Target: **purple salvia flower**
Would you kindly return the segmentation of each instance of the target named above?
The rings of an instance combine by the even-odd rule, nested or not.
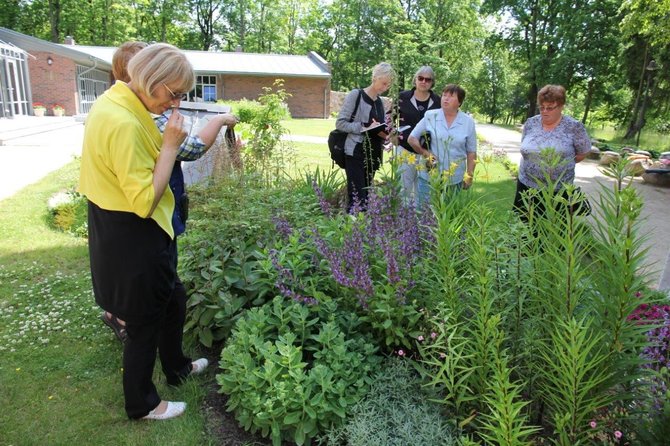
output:
[[[318,197],[320,206],[322,211],[326,216],[331,217],[332,215],[332,209],[330,203],[326,200],[322,190],[314,180],[312,183],[312,187]]]
[[[289,222],[284,218],[279,216],[273,216],[272,221],[278,234],[282,237],[283,240],[288,240],[293,231],[291,227]]]

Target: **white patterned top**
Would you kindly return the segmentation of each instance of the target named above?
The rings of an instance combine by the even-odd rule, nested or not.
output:
[[[521,151],[522,157],[519,172],[519,181],[529,187],[538,188],[545,184],[547,175],[551,178],[552,182],[556,182],[558,187],[563,184],[573,184],[575,171],[575,155],[589,153],[591,147],[591,141],[583,124],[571,117],[563,115],[558,125],[553,130],[543,130],[541,120],[541,115],[537,115],[528,119],[524,125],[522,134]],[[554,168],[549,169],[546,162],[541,159],[540,152],[544,149],[553,149],[560,157],[562,161]]]

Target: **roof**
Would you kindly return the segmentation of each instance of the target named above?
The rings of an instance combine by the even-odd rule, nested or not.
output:
[[[261,54],[237,52],[223,52],[183,50],[195,71],[199,73],[224,74],[239,74],[260,76],[269,75],[275,76],[329,78],[331,74],[325,61],[313,51],[306,55],[295,55]],[[98,59],[106,60],[111,64],[112,56],[117,47],[101,47],[78,45],[74,46],[66,45],[59,45],[80,51]]]
[[[257,54],[253,53],[201,51],[183,50],[197,73],[226,74],[239,74],[257,76],[272,76],[297,77],[330,78],[331,74],[327,62],[313,51],[306,55]],[[89,65],[95,65],[100,68],[111,70],[112,56],[117,47],[106,47],[60,44],[49,42],[8,29],[0,27],[0,40],[14,45],[28,52],[35,51],[45,51],[64,56],[69,58],[80,64]]]
[[[95,66],[102,69],[111,70],[111,57],[107,59],[98,58],[84,52],[78,51],[76,46],[62,45],[50,42],[20,33],[6,28],[0,27],[0,41],[13,45],[29,53],[39,51],[50,52],[57,55],[67,57],[79,64],[89,66]]]

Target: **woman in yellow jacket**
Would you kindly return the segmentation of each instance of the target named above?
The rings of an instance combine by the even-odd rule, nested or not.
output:
[[[202,372],[207,365],[205,358],[193,362],[182,352],[182,336],[185,313],[186,296],[183,286],[177,286],[176,261],[177,254],[171,218],[175,204],[173,194],[167,186],[179,146],[187,135],[182,128],[183,116],[173,111],[162,136],[152,117],[178,105],[183,93],[190,91],[194,84],[194,75],[191,65],[180,50],[168,44],[153,44],[142,50],[130,60],[128,68],[132,81],[128,83],[117,82],[97,100],[87,118],[83,145],[79,191],[88,198],[89,252],[94,295],[97,303],[104,309],[126,321],[128,340],[124,346],[123,361],[123,384],[126,412],[130,419],[167,419],[183,414],[186,403],[162,401],[152,381],[152,376],[157,350],[168,385],[179,385],[189,374]]]

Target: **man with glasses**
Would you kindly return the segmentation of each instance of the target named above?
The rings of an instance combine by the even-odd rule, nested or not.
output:
[[[399,162],[399,171],[401,179],[401,192],[406,203],[417,206],[417,189],[418,179],[416,166],[421,163],[421,156],[408,144],[408,139],[411,132],[417,124],[424,116],[427,110],[440,108],[440,97],[432,91],[435,81],[435,75],[433,69],[429,66],[422,66],[416,72],[413,79],[413,88],[399,93],[397,106],[395,111],[399,118],[399,138],[396,152]],[[428,141],[424,139],[423,144],[426,149],[430,146]]]

